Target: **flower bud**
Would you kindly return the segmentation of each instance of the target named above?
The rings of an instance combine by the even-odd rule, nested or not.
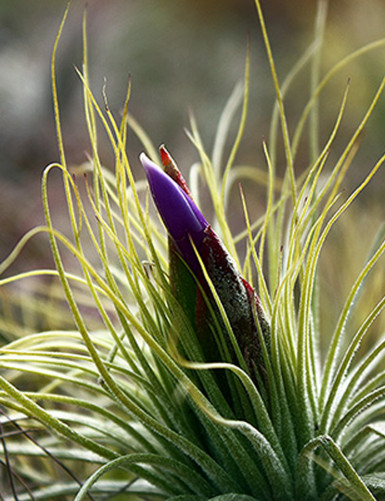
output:
[[[212,310],[216,311],[220,320],[219,312],[196,255],[198,253],[225,311],[244,359],[251,375],[255,376],[256,372],[263,368],[263,359],[259,335],[261,331],[268,345],[269,330],[259,300],[250,284],[241,276],[234,261],[193,200],[187,185],[175,163],[164,147],[161,146],[161,157],[165,172],[142,152],[140,159],[145,170],[155,204],[168,232],[170,239],[170,274],[172,274],[172,284],[184,309],[195,312],[193,321],[205,355],[208,360],[215,360],[221,350],[214,346],[211,329],[212,320],[210,311],[202,295],[202,291],[210,301]],[[179,255],[195,277],[195,282],[187,279],[180,265],[176,261]],[[191,303],[191,290],[184,289],[195,287],[194,295],[196,299],[193,309]],[[228,351],[234,356],[234,349],[228,339]],[[190,242],[194,242],[195,250]],[[197,280],[201,288],[196,286]]]

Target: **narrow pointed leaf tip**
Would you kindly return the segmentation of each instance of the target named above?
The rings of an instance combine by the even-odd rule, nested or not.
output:
[[[153,198],[158,211],[167,229],[170,236],[176,244],[177,248],[187,264],[194,268],[196,259],[193,249],[190,242],[190,237],[198,249],[198,251],[206,235],[205,232],[209,224],[194,202],[172,178],[167,174],[155,163],[148,158],[145,153],[141,153],[139,158],[145,171]]]
[[[159,146],[159,151],[161,158],[163,167],[166,174],[174,180],[191,199],[193,198],[189,189],[185,181],[174,160],[164,145]]]

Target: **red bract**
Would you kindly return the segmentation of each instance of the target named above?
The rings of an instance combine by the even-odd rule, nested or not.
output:
[[[207,359],[213,360],[226,350],[219,346],[215,347],[213,339],[213,323],[212,311],[216,312],[219,325],[223,326],[223,320],[219,314],[218,308],[197,257],[197,253],[224,309],[250,374],[254,376],[257,369],[263,367],[260,337],[261,333],[268,337],[268,327],[258,299],[252,287],[240,274],[234,261],[193,200],[189,189],[178,168],[166,149],[161,146],[161,157],[165,168],[165,172],[142,152],[140,159],[145,170],[155,204],[170,236],[170,274],[173,274],[172,285],[177,291],[178,299],[183,303],[183,297],[188,298],[188,304],[182,304],[185,309],[191,309],[191,296],[195,298],[193,322]],[[186,281],[186,274],[181,279],[182,270],[180,265],[175,266],[175,261],[179,256],[195,277],[195,281]],[[227,352],[234,358],[234,348],[228,338]],[[186,287],[194,287],[194,295],[189,291],[185,291]]]

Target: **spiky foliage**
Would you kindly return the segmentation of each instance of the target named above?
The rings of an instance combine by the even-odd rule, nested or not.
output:
[[[79,75],[84,87],[85,112],[91,147],[86,180],[69,172],[62,140],[55,74],[55,58],[64,18],[55,44],[52,61],[52,83],[61,162],[47,166],[41,182],[46,224],[25,236],[2,267],[4,272],[30,238],[42,233],[48,235],[57,269],[39,270],[1,279],[2,287],[27,277],[50,275],[60,282],[74,326],[31,334],[12,340],[0,350],[0,401],[3,411],[0,421],[3,471],[9,475],[10,495],[18,499],[107,499],[252,500],[384,499],[385,491],[384,369],[383,364],[385,341],[381,338],[359,358],[355,355],[385,305],[384,296],[354,324],[349,321],[359,294],[385,249],[385,241],[380,237],[354,277],[351,270],[351,286],[332,333],[323,332],[323,290],[317,274],[321,254],[330,233],[383,164],[384,155],[351,193],[343,193],[342,185],[357,148],[357,140],[380,97],[385,81],[381,82],[364,117],[334,164],[328,158],[340,126],[348,95],[347,87],[330,136],[319,152],[315,134],[312,140],[312,161],[300,177],[295,174],[296,150],[310,114],[315,132],[317,121],[317,98],[333,72],[364,50],[352,55],[318,82],[314,63],[313,93],[290,140],[283,101],[286,88],[314,52],[307,53],[280,88],[260,5],[256,2],[278,101],[272,119],[270,149],[263,143],[267,171],[233,165],[245,125],[249,81],[247,61],[240,126],[224,168],[222,164],[226,132],[243,98],[237,87],[221,118],[212,158],[205,151],[194,119],[189,134],[199,154],[199,169],[191,172],[191,184],[197,201],[197,174],[209,189],[215,213],[213,224],[243,273],[256,287],[270,326],[270,347],[264,346],[265,381],[254,382],[244,364],[228,359],[207,363],[187,314],[168,279],[167,236],[149,206],[145,182],[134,180],[126,150],[126,133],[129,125],[139,135],[147,152],[155,161],[158,153],[128,112],[129,89],[121,122],[117,124],[106,102],[102,109],[91,92],[87,67],[87,45],[84,33],[84,66]],[[267,185],[266,212],[252,220],[242,195],[246,230],[233,237],[225,215],[232,183],[244,177]],[[49,198],[49,180],[53,169],[61,172],[72,233],[61,231],[53,224],[53,206]],[[116,159],[113,172],[103,166],[98,153],[97,124],[102,124]],[[213,319],[212,336],[220,344],[231,332],[231,325],[213,289],[220,318]],[[281,180],[275,166],[278,120],[281,126],[287,168]],[[247,242],[244,261],[237,255],[237,243]],[[320,337],[331,339],[325,354],[319,352]]]

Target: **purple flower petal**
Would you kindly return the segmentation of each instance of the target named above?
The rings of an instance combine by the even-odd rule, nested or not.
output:
[[[181,255],[186,262],[195,272],[196,268],[196,258],[190,242],[190,237],[199,250],[205,236],[205,231],[209,224],[191,198],[179,187],[177,183],[162,170],[158,165],[153,162],[143,153],[139,157],[145,171],[153,198],[159,213],[170,235],[174,241]]]

